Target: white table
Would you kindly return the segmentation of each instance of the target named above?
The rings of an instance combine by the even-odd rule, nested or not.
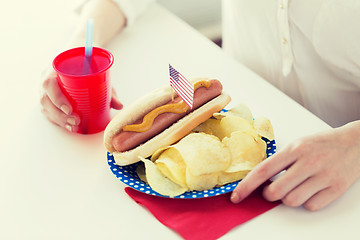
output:
[[[1,45],[2,57],[0,61],[2,68],[0,97],[1,103],[1,130],[2,134],[0,172],[0,239],[180,239],[179,235],[161,224],[145,209],[138,205],[123,192],[124,186],[111,172],[107,163],[102,133],[87,136],[70,134],[48,122],[40,111],[37,79],[43,66],[56,54],[72,29],[74,14],[69,12],[68,1],[56,1],[34,0],[32,4],[25,1],[22,9],[16,8],[17,4],[7,1],[9,12],[1,16],[1,33],[6,35]],[[115,56],[115,62],[112,69],[112,82],[125,105],[152,89],[168,83],[168,64],[170,63],[186,76],[210,76],[222,80],[225,91],[231,95],[234,103],[245,102],[256,116],[263,115],[271,119],[275,130],[277,145],[279,149],[296,138],[330,128],[330,127],[259,77],[223,53],[221,49],[161,7],[156,5],[149,9],[148,13],[140,18],[132,29],[127,29],[108,46]],[[282,205],[230,231],[222,239],[359,239],[358,220],[360,213],[360,183],[358,182],[342,197],[324,210],[312,213],[302,208],[290,208]],[[23,34],[28,36],[27,45],[23,45]],[[37,10],[35,6],[42,6],[50,11]]]

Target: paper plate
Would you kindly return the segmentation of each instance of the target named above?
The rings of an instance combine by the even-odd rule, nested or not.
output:
[[[107,155],[108,163],[113,174],[121,181],[125,184],[134,189],[141,192],[157,196],[166,197],[170,196],[165,196],[160,194],[156,192],[146,183],[141,180],[138,176],[136,172],[137,166],[142,163],[140,162],[126,166],[119,166],[115,164],[114,158],[112,154],[108,152]],[[203,198],[208,197],[215,196],[233,191],[237,185],[239,181],[237,181],[225,185],[208,190],[200,191],[189,191],[175,197],[173,198],[190,199]],[[276,145],[275,140],[271,141],[263,138],[263,139],[267,144],[267,155],[268,157],[272,155],[276,152]]]

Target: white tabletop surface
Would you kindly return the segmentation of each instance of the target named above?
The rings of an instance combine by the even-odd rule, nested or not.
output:
[[[40,111],[39,96],[39,81],[41,71],[60,50],[72,30],[76,16],[71,9],[71,1],[58,0],[8,1],[1,0],[2,10],[0,16],[1,43],[0,48],[1,83],[0,94],[1,109],[0,194],[0,239],[172,239],[181,239],[179,235],[161,224],[144,208],[138,205],[124,193],[124,185],[111,172],[107,163],[102,133],[91,135],[77,135],[68,133],[47,121]],[[168,83],[168,63],[188,77],[207,76],[218,78],[223,82],[224,90],[232,96],[234,104],[242,102],[248,105],[255,116],[264,115],[271,120],[275,130],[278,149],[301,136],[328,129],[329,126],[307,111],[259,77],[223,53],[221,49],[161,7],[155,5],[130,28],[120,34],[107,48],[115,55],[115,62],[112,68],[112,82],[124,104],[127,105],[150,90]],[[358,181],[345,195],[323,210],[316,212],[310,212],[301,207],[291,208],[282,205],[230,231],[221,239],[358,239],[360,235],[358,230],[360,211],[360,184]]]

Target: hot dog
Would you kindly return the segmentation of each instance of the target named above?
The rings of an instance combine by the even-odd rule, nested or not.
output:
[[[118,165],[127,165],[139,161],[138,155],[145,158],[150,156],[158,149],[172,144],[176,142],[186,135],[194,128],[211,117],[213,113],[218,112],[230,102],[230,96],[223,92],[221,83],[215,79],[202,79],[194,82],[194,104],[192,110],[177,96],[172,100],[170,86],[168,86],[158,89],[139,99],[132,104],[125,108],[110,122],[105,130],[104,137],[105,146],[109,152],[113,154],[115,160]]]

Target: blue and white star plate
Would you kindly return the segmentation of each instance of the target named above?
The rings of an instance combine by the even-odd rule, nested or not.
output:
[[[108,164],[111,170],[116,177],[122,182],[128,186],[136,190],[147,194],[164,197],[170,197],[159,194],[155,191],[146,183],[140,180],[136,171],[137,167],[142,162],[140,162],[125,166],[120,166],[116,165],[114,158],[112,154],[108,152],[107,155]],[[173,198],[188,199],[193,199],[209,197],[215,196],[233,191],[237,185],[239,181],[234,181],[236,182],[229,183],[225,185],[208,190],[198,191],[189,191],[175,197]],[[276,151],[276,145],[275,140],[271,141],[263,138],[263,139],[267,144],[267,157],[273,155]]]

